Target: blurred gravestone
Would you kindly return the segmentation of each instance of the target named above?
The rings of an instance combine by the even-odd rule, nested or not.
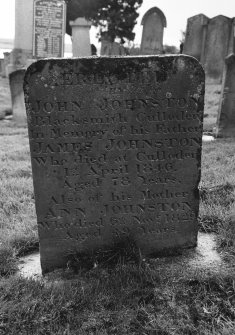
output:
[[[124,46],[116,42],[112,42],[110,41],[106,38],[102,38],[101,43],[101,55],[110,56],[122,56],[126,55],[126,52]]]
[[[26,124],[26,112],[24,100],[23,83],[26,70],[24,69],[19,69],[9,74],[9,80],[11,95],[13,117],[13,119],[18,126],[25,126]]]
[[[205,15],[201,14],[200,14],[189,18],[187,21],[187,25],[184,45],[183,48],[183,53],[193,56],[202,62],[202,58],[204,57],[205,44],[206,40],[207,26],[209,19]]]
[[[4,67],[4,59],[2,58],[0,58],[0,74],[2,77],[5,70]]]
[[[11,60],[8,67],[8,73],[27,66],[33,62],[34,58],[57,57],[63,57],[64,53],[65,16],[66,8],[65,2],[62,0],[17,0],[15,3],[15,29],[14,48],[11,53]]]
[[[65,24],[65,2],[58,0],[34,0],[34,21],[33,44],[33,54],[35,58],[56,57],[63,57],[64,53],[64,46]]]
[[[10,62],[10,54],[9,52],[5,52],[3,53],[4,57],[3,63],[2,76],[4,77],[8,76],[8,73],[7,68]]]
[[[224,60],[226,56],[235,51],[235,40],[234,35],[235,23],[235,19],[226,17],[222,15],[219,15],[211,19],[202,14],[198,14],[188,19],[184,46],[183,49],[183,53],[189,55],[196,57],[201,63],[204,66],[206,75],[207,82],[216,83],[221,83],[224,66]]]
[[[235,137],[235,55],[232,54],[227,57],[225,62],[226,64],[225,70],[222,87],[222,92],[220,100],[219,111],[217,120],[216,133],[216,137]]]
[[[224,68],[225,64],[224,62],[225,58],[228,54],[231,34],[233,34],[232,40],[233,46],[234,44],[233,22],[230,18],[220,15],[213,18],[209,21],[206,43],[205,48],[205,71],[208,77],[211,78],[214,83],[220,83],[222,79],[222,75]]]
[[[142,39],[141,44],[141,54],[144,55],[151,55],[162,54],[163,52],[163,35],[164,29],[166,26],[166,19],[164,14],[159,8],[155,7],[153,7],[144,14],[146,15],[143,16],[141,24],[143,25]]]
[[[127,240],[134,242],[143,254],[158,254],[171,252],[177,248],[195,247],[197,242],[199,198],[198,185],[200,178],[200,169],[204,96],[204,70],[194,58],[187,56],[171,56],[161,57],[146,57],[87,58],[60,60],[42,60],[31,65],[26,74],[24,87],[27,112],[36,208],[39,232],[42,269],[44,273],[59,267],[65,267],[71,255],[92,254],[99,250]]]
[[[86,20],[85,18],[78,18],[74,21],[70,21],[69,23],[72,28],[72,51],[73,57],[91,56],[90,32],[91,22]]]

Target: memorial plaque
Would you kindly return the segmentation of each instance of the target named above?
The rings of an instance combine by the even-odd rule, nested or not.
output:
[[[65,23],[65,5],[64,1],[56,0],[34,0],[34,33],[33,54],[35,58],[58,57],[64,57],[64,45]]]
[[[198,185],[200,178],[203,109],[204,103],[204,72],[197,60],[189,56],[148,56],[146,57],[118,57],[86,58],[62,60],[41,60],[31,65],[26,74],[24,87],[27,112],[36,208],[39,232],[42,269],[44,273],[58,267],[65,266],[71,254],[92,253],[126,239],[133,241],[144,255],[165,253],[176,248],[196,247],[198,229],[197,220],[199,204]]]

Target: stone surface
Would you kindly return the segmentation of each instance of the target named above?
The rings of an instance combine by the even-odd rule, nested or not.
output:
[[[141,24],[143,25],[143,30],[141,44],[141,54],[144,55],[152,55],[161,54],[163,51],[163,37],[164,29],[166,26],[166,19],[164,13],[158,8],[157,7],[153,7],[144,14],[146,15],[143,16]]]
[[[134,241],[143,254],[159,254],[166,253],[175,249],[196,246],[197,240],[197,219],[199,204],[198,183],[200,179],[200,169],[204,89],[204,70],[194,58],[187,56],[117,57],[60,60],[42,60],[31,65],[26,74],[24,87],[27,111],[36,208],[38,222],[42,271],[45,273],[55,268],[65,266],[71,254],[92,253],[100,249],[112,246],[121,241]]]
[[[216,127],[216,137],[235,137],[235,53],[226,58],[226,64],[223,81],[222,86],[222,92],[220,100],[219,108]]]
[[[85,18],[78,18],[74,21],[70,21],[70,25],[72,28],[72,49],[73,57],[91,56],[91,53],[90,34],[91,22],[86,20]]]
[[[26,125],[26,112],[24,100],[24,93],[23,88],[24,76],[26,71],[25,69],[21,69],[10,73],[9,77],[9,81],[11,94],[12,105],[13,119],[18,126]]]
[[[185,40],[183,48],[183,53],[190,55],[196,58],[200,61],[202,62],[203,55],[205,48],[205,42],[207,29],[207,25],[209,20],[208,17],[203,14],[199,14],[189,18],[187,21],[187,26],[186,31]]]
[[[35,58],[56,57],[64,57],[64,47],[65,23],[66,7],[64,1],[54,0],[34,0],[34,22],[33,45],[33,54]]]

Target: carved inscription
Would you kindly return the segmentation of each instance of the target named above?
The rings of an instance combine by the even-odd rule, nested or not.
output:
[[[167,57],[63,60],[45,60],[32,65],[26,76],[25,90],[28,119],[30,144],[41,249],[51,247],[52,252],[64,255],[70,250],[78,251],[91,250],[110,244],[127,236],[134,240],[144,252],[150,253],[181,246],[195,246],[197,227],[198,197],[198,184],[200,176],[200,159],[201,149],[204,75],[201,67],[193,58],[184,56]],[[50,255],[46,250],[43,257],[50,263]]]

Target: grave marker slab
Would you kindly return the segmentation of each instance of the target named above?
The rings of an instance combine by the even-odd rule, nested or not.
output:
[[[197,60],[189,56],[148,56],[146,57],[111,57],[52,60],[41,60],[31,65],[26,74],[24,88],[27,113],[36,207],[40,242],[41,265],[44,273],[59,267],[65,266],[71,254],[85,253],[90,254],[101,248],[109,247],[127,238],[135,242],[143,254],[158,254],[180,248],[196,246],[198,229],[197,222],[199,203],[198,185],[200,178],[200,168],[204,95],[204,72]]]
[[[34,12],[33,47],[33,55],[35,58],[56,57],[63,57],[64,53],[64,45],[65,23],[65,2],[61,0],[34,0]]]
[[[217,119],[216,132],[216,137],[235,137],[235,54],[232,54],[225,58],[225,69],[223,78],[222,89],[222,93],[220,99],[219,110]]]
[[[9,74],[9,82],[11,94],[13,118],[17,126],[26,126],[27,121],[26,120],[26,112],[24,100],[23,84],[26,71],[25,69],[20,69],[15,71],[14,71]]]
[[[143,29],[141,43],[141,54],[144,55],[151,55],[162,54],[163,52],[163,39],[164,27],[165,29],[167,24],[166,22],[166,18],[164,14],[159,8],[155,7],[153,7],[146,12],[142,19],[141,24],[142,26],[143,24]]]

